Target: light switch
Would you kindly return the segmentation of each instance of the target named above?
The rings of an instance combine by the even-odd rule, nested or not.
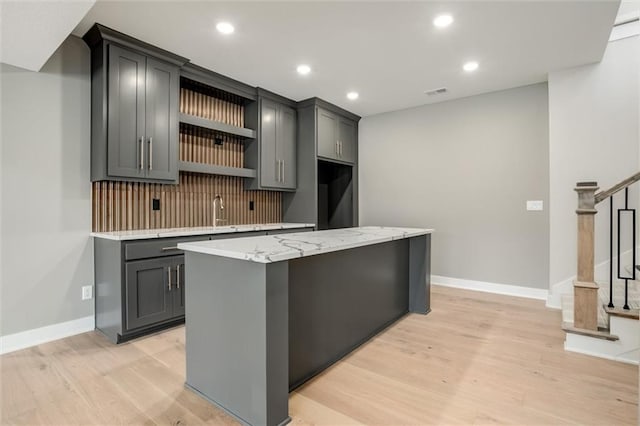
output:
[[[528,200],[526,204],[527,210],[530,211],[542,211],[543,209],[543,200]]]

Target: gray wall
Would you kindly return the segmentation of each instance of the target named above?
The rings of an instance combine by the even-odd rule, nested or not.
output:
[[[547,207],[549,194],[548,111],[547,85],[544,83],[368,117],[360,122],[359,158],[360,170],[360,225],[391,225],[436,228],[432,243],[432,274],[448,277],[547,289],[549,266],[548,249],[549,219]],[[526,212],[526,200],[544,200],[545,210],[541,212]]]
[[[555,72],[549,73],[550,181],[550,285],[563,284],[569,285],[576,274],[576,214],[577,199],[574,188],[577,181],[596,181],[603,190],[640,170],[639,100],[640,86],[640,37],[635,36],[608,43],[602,62]],[[596,219],[596,264],[608,259],[608,204],[601,204]],[[596,269],[596,279],[608,279],[608,264]],[[633,205],[637,205],[637,190],[633,190]]]
[[[91,188],[89,179],[90,151],[90,52],[79,38],[69,37],[38,74],[4,64],[0,64],[1,104],[1,169],[2,201],[0,221],[2,265],[1,272],[1,336],[93,315],[93,300],[81,301],[81,286],[93,283],[93,252],[89,234],[91,230]]]

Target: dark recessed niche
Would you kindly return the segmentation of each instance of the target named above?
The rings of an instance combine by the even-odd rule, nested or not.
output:
[[[318,161],[318,230],[329,229],[344,228],[353,226],[353,167],[336,163],[323,161]]]
[[[160,200],[154,198],[152,201],[152,207],[153,211],[159,211],[160,209]]]
[[[249,210],[252,211],[253,211],[255,207],[254,202],[255,201],[249,201]]]

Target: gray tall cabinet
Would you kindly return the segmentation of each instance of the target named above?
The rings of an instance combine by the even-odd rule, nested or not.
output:
[[[283,194],[283,221],[316,223],[318,229],[358,226],[358,148],[357,144],[359,116],[318,98],[312,98],[298,103],[298,143],[297,152],[298,178],[297,191]]]
[[[180,67],[186,63],[186,59],[142,42],[132,43],[129,37],[97,24],[83,37],[92,50],[92,148],[91,181],[110,180],[121,180],[163,183],[176,183],[178,179],[178,117],[180,82]]]

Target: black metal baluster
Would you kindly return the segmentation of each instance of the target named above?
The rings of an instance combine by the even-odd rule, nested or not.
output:
[[[610,281],[609,279],[610,285],[609,299],[608,308],[614,308],[613,299],[613,288],[614,284],[613,279],[613,223],[614,219],[613,212],[613,196],[609,196],[610,204],[610,228],[609,226],[610,233],[609,238],[610,236],[610,262],[609,275]]]
[[[634,246],[632,249],[633,265],[635,268],[635,212],[634,210],[633,219],[633,230],[634,234],[633,241]],[[626,310],[629,310],[628,301],[628,280],[629,279],[625,278],[625,300],[624,307],[622,307]],[[626,187],[625,190],[625,210],[628,210],[628,187]]]
[[[623,280],[625,284],[624,310],[629,310],[628,299],[628,280],[635,280],[636,274],[635,270],[636,258],[636,209],[629,209],[628,201],[629,197],[628,186],[625,190],[625,200],[623,209],[618,209],[618,218],[617,233],[618,241],[617,245],[618,249],[617,256],[618,254],[618,271],[617,278]],[[632,276],[622,275],[621,256],[621,244],[620,240],[621,228],[621,215],[623,211],[626,212],[631,212],[632,216],[632,264]]]

